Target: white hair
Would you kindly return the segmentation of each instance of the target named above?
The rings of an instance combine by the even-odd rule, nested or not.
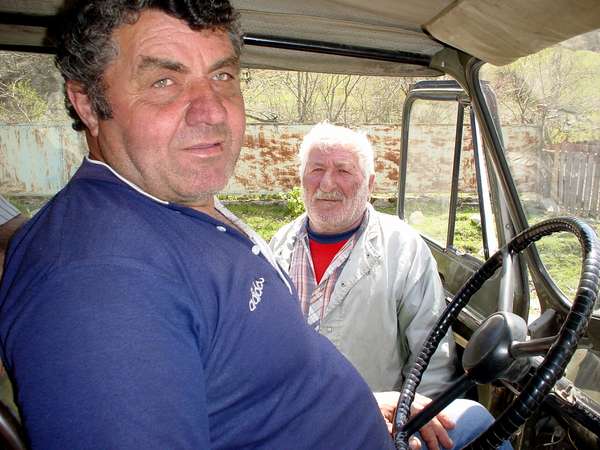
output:
[[[305,136],[301,144],[299,151],[299,157],[300,165],[299,169],[300,177],[303,177],[310,151],[314,148],[325,149],[336,146],[341,146],[353,152],[357,155],[360,167],[366,179],[374,173],[374,154],[372,146],[365,132],[361,131],[355,131],[345,127],[333,125],[327,122],[321,122],[314,126]]]

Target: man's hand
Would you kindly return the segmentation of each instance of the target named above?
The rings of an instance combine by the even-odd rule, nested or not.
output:
[[[440,450],[441,447],[450,448],[454,445],[446,430],[454,429],[455,423],[442,412],[438,415],[419,430],[422,438],[425,442],[430,450]],[[373,393],[376,399],[380,410],[386,422],[389,432],[392,432],[393,423],[395,411],[399,397],[399,392],[390,391]],[[411,407],[411,417],[424,409],[426,405],[430,403],[431,399],[417,393]],[[420,450],[422,446],[418,438],[414,436],[410,439],[410,448],[413,450]]]
[[[399,392],[391,391],[387,392],[375,392],[373,393],[378,404],[380,411],[384,418],[390,434],[392,433],[394,416],[398,401],[399,397]]]

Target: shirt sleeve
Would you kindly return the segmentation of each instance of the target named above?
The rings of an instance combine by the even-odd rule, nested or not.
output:
[[[403,373],[404,379],[408,374],[425,340],[445,309],[445,301],[442,284],[437,271],[437,265],[426,244],[419,238],[415,256],[408,274],[402,304],[398,318],[401,329],[405,330],[406,343],[409,351],[409,357],[407,362],[403,367]],[[455,374],[456,369],[455,360],[455,346],[451,330],[449,330],[431,359],[418,388],[418,392],[429,397],[435,396],[449,386]]]
[[[6,339],[7,359],[19,382],[17,399],[32,448],[49,449],[176,449],[209,448],[208,416],[202,354],[206,340],[203,323],[191,306],[186,290],[162,274],[133,263],[87,264],[81,262],[53,272],[20,300],[21,308]]]
[[[20,214],[20,211],[17,209],[2,196],[0,194],[0,225],[2,225],[10,220]]]

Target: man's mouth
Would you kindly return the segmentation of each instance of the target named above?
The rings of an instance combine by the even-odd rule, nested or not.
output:
[[[343,195],[339,192],[318,192],[315,196],[315,200],[330,202],[343,201]]]
[[[218,141],[213,142],[199,143],[194,144],[184,147],[185,151],[199,157],[212,157],[217,156],[223,153],[223,147],[222,142]]]

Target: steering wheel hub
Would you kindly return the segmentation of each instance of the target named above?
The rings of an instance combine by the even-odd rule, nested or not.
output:
[[[521,317],[513,313],[505,312],[497,312],[488,317],[472,336],[464,352],[462,360],[463,367],[466,373],[471,379],[480,384],[485,384],[497,379],[518,380],[525,375],[531,366],[528,358],[515,358],[511,352],[511,347],[514,342],[524,342],[527,336],[527,324]]]

